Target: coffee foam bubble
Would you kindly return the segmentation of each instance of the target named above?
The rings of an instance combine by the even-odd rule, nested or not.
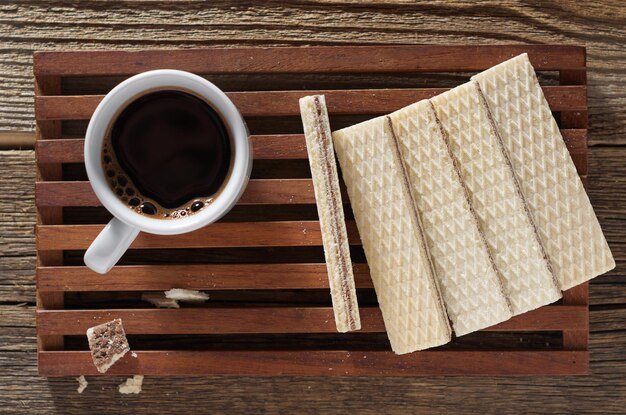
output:
[[[171,209],[165,208],[156,201],[141,194],[132,181],[119,166],[114,153],[111,149],[108,136],[103,146],[102,157],[102,166],[110,188],[115,195],[133,211],[144,216],[160,219],[170,220],[175,219],[182,219],[201,211],[213,202],[213,198],[196,198],[184,204],[183,206]]]

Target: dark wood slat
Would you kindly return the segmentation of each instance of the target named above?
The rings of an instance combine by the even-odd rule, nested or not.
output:
[[[580,351],[438,351],[434,350],[398,355],[388,351],[137,351],[137,358],[127,355],[115,364],[106,375],[190,375],[307,376],[404,376],[523,375],[586,375],[588,368],[588,352]],[[94,366],[89,352],[81,351],[39,352],[39,374],[43,376],[74,376],[83,375],[96,376],[101,375]]]
[[[589,324],[578,330],[565,330],[563,333],[563,347],[572,350],[584,350],[588,349],[589,343]],[[588,282],[563,292],[563,304],[570,304],[587,305],[589,297],[589,287]],[[584,111],[568,111],[561,113],[560,123],[564,126],[570,128],[588,128],[588,113],[585,109]],[[560,70],[560,85],[587,85],[587,74],[585,69],[577,70]],[[577,169],[587,172],[587,154],[586,152],[577,157],[576,161]]]
[[[316,47],[248,48],[93,52],[35,52],[33,62],[35,75],[87,76],[92,75],[128,75],[160,68],[179,69],[202,74],[213,73],[361,73],[471,71],[483,70],[526,51],[534,67],[540,70],[552,70],[585,67],[584,47],[559,45],[503,45],[447,46],[423,45],[419,46],[373,46]]]
[[[120,317],[128,334],[212,334],[275,333],[334,333],[336,329],[332,307],[283,307],[201,308],[195,307],[175,309],[128,309],[106,310],[42,310],[37,312],[37,326],[39,335],[83,335],[89,327]],[[484,331],[555,331],[587,327],[588,321],[587,309],[583,306],[546,306],[512,318],[507,321],[486,329]],[[386,331],[379,307],[360,307],[362,327],[361,332],[381,332]]]
[[[276,222],[215,223],[190,233],[172,236],[166,236],[143,233],[141,232],[130,248],[200,248],[223,247],[253,247],[276,246],[322,246],[321,234],[318,221],[298,221],[288,222],[280,221]],[[49,250],[81,250],[87,248],[103,228],[103,225],[46,225],[37,227],[37,249],[42,251]],[[347,227],[350,244],[357,245],[361,243],[354,221],[347,221]]]
[[[261,160],[270,159],[274,160],[281,159],[307,159],[306,145],[302,134],[294,134],[290,135],[251,135],[254,159]],[[70,139],[44,140],[36,141],[37,157],[38,163],[82,163],[84,159],[84,139]],[[586,153],[587,141],[587,130],[579,129],[562,129],[561,132],[572,157]]]
[[[60,292],[36,293],[36,309],[62,308],[64,304],[64,295]],[[61,123],[57,121],[37,121],[36,126],[36,132],[37,140],[43,141],[61,135]],[[35,79],[35,94],[57,94],[61,92],[61,79],[57,77],[39,77]],[[60,223],[62,219],[62,208],[36,208],[36,223],[40,225],[48,223]],[[62,165],[41,165],[37,164],[36,175],[36,180],[60,180],[62,176]],[[64,338],[60,336],[37,336],[37,350],[62,350],[64,346]],[[63,265],[63,251],[50,250],[46,252],[37,252],[37,266],[50,265]]]
[[[40,334],[62,333],[68,335],[83,335],[89,327],[121,317],[127,334],[222,334],[265,333],[337,333],[332,307],[256,307],[234,308],[195,308],[165,309],[92,310],[67,310],[47,311],[37,314],[37,326]],[[380,311],[377,307],[360,308],[362,332],[381,332],[385,330]]]
[[[315,204],[315,197],[311,179],[254,179],[249,181],[244,193],[238,203],[240,205],[285,204]],[[72,182],[54,181],[56,182],[36,182],[35,187],[36,202],[37,206],[102,206],[88,181]]]
[[[85,267],[37,267],[37,290],[42,291],[163,291],[173,288],[181,288],[201,290],[276,289],[303,289],[328,288],[327,268],[325,263],[313,263],[309,264],[220,264],[198,265],[140,266],[115,266],[105,278]],[[354,264],[353,268],[357,288],[373,288],[367,264]]]
[[[251,135],[250,138],[252,145],[254,160],[260,160],[299,159],[303,159],[307,158],[306,145],[302,134],[285,134],[283,135]],[[74,139],[41,140],[36,142],[35,146],[37,150],[37,163],[80,163],[84,162],[84,139],[75,138]]]
[[[574,111],[566,111],[561,114],[560,124],[568,128],[588,128],[588,111],[586,110]],[[587,85],[587,73],[585,68],[574,70],[561,70],[559,75],[560,79],[560,85]]]
[[[589,324],[586,324],[584,327],[568,329],[563,331],[563,347],[571,350],[584,350],[588,349],[589,343]],[[570,305],[578,305],[588,307],[589,301],[589,282],[586,282],[575,287],[563,292],[563,304]]]
[[[585,109],[576,111],[565,111],[560,114],[560,124],[566,128],[588,128],[588,112],[586,107]],[[560,71],[560,85],[587,85],[587,78],[586,69],[580,69],[578,70],[566,70]],[[579,174],[587,174],[587,155],[586,151],[574,158]]]
[[[306,95],[325,94],[329,115],[372,115],[389,113],[420,100],[431,98],[449,89],[446,88],[417,88],[413,89],[379,89],[357,90],[280,91],[234,92],[226,93],[244,117],[281,116],[299,116],[298,99]],[[36,119],[41,120],[81,120],[90,118],[98,104],[103,99],[103,95],[86,95],[82,96],[35,96]],[[552,111],[586,111],[586,86],[544,86],[543,90]]]
[[[587,339],[588,309],[582,302],[588,291],[580,290],[567,292],[562,306],[547,306],[492,327],[487,331],[563,331],[564,351],[428,351],[398,357],[391,352],[307,351],[173,351],[139,352],[139,358],[124,357],[108,374],[134,374],[345,375],[584,374],[588,365]],[[539,70],[558,70],[562,73],[584,71],[584,47],[521,45],[513,47],[441,47],[439,52],[428,46],[322,48],[261,49],[234,50],[110,52],[44,53],[35,55],[35,71],[67,71],[62,75],[129,74],[163,66],[165,61],[197,73],[309,73],[313,72],[358,73],[464,71],[479,71],[528,49],[533,65]],[[177,287],[195,289],[295,289],[328,288],[325,264],[273,264],[141,266],[117,267],[104,279],[83,267],[67,267],[50,263],[38,267],[38,285],[42,293],[56,295],[68,291],[156,291]],[[38,332],[39,339],[59,338],[65,329],[83,336],[85,327],[113,318],[111,313],[121,313],[132,334],[144,333],[144,329],[186,334],[257,332],[299,332],[303,327],[329,334],[335,331],[332,308],[213,308],[209,302],[205,308],[194,307],[177,310],[61,310],[61,306],[39,312],[37,317],[46,319],[45,330]],[[214,224],[192,234],[170,237],[141,234],[133,248],[193,248],[265,246],[321,246],[317,221]],[[325,90],[333,115],[375,115],[391,111],[444,90]],[[297,97],[318,91],[230,93],[245,116],[298,116]],[[38,94],[36,111],[38,122],[65,119],[88,119],[101,97],[63,97],[45,90]],[[85,249],[103,226],[43,226],[38,227],[38,252],[42,255],[64,249]],[[40,351],[40,372],[49,376],[97,374],[87,352]],[[306,159],[306,148],[301,134],[274,136],[252,136],[255,159]],[[560,111],[561,118],[586,111],[586,88],[579,82],[568,82],[568,87],[546,87],[544,91],[553,111]],[[82,139],[38,141],[38,164],[82,163]],[[57,209],[80,186],[88,186],[81,203],[95,203],[87,182],[59,183],[46,176],[37,185],[38,193],[43,189],[46,201],[54,201],[55,189],[63,194],[54,205],[38,205],[38,209]],[[586,131],[572,124],[565,125],[564,138],[580,174],[586,179]],[[269,193],[275,198],[276,182],[257,180],[241,202],[267,200]],[[378,307],[363,307],[365,331],[384,331]],[[307,198],[314,202],[309,180],[309,190],[304,196],[283,189],[282,203],[300,203]],[[359,288],[372,287],[365,263],[354,268]],[[359,242],[354,222],[348,224],[352,244]],[[290,181],[297,193],[306,184]]]

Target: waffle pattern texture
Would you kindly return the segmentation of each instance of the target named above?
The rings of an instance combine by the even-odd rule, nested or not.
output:
[[[575,167],[528,58],[527,54],[521,54],[473,77],[480,85],[498,127],[499,132],[524,195],[556,278],[562,290],[566,290],[614,268],[615,262]]]
[[[333,133],[333,139],[357,225],[392,348],[396,353],[401,354],[445,344],[450,341],[451,331],[434,276],[425,243],[416,220],[414,208],[388,121],[385,117],[380,117]]]
[[[481,231],[484,236],[497,269],[502,277],[505,293],[509,300],[514,314],[520,314],[559,299],[561,294],[555,282],[524,201],[481,92],[478,83],[471,81],[431,99],[437,115],[448,135],[451,150],[458,163],[462,180],[470,195],[473,208],[478,218]]]
[[[424,100],[389,115],[399,145],[406,173],[410,181],[413,200],[421,216],[424,232],[440,286],[448,315],[458,336],[488,327],[508,319],[512,314],[502,290],[498,275],[478,226],[478,222],[471,208],[457,168],[454,164],[445,136],[430,101]]]

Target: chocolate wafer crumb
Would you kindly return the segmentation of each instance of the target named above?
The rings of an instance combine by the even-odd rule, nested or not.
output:
[[[124,330],[121,319],[116,319],[111,321],[88,329],[87,335],[93,361],[97,369],[101,373],[105,373],[113,364],[127,353],[130,349]]]

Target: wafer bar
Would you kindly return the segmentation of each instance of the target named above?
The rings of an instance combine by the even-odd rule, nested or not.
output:
[[[326,105],[324,96],[307,96],[299,100],[301,115],[311,172],[325,255],[336,326],[339,332],[347,332],[361,329],[361,325],[346,227],[335,157]]]
[[[555,281],[507,156],[477,82],[471,81],[431,99],[439,119],[448,136],[452,154],[458,163],[462,180],[471,198],[471,204],[479,221],[479,226],[501,278],[507,298],[515,315],[528,311],[557,300],[561,295]]]
[[[545,98],[527,54],[521,54],[473,77],[480,85],[492,114],[525,198],[554,273],[561,289],[566,290],[614,268],[615,262],[559,129]]]
[[[407,179],[403,171],[400,155],[387,118],[380,117],[333,133],[333,140],[365,253],[388,335],[394,352],[401,354],[445,344],[451,339],[451,332],[446,313],[442,302],[417,214],[411,199]]]
[[[115,319],[106,323],[92,327],[87,330],[87,335],[89,346],[94,364],[100,373],[104,373],[116,362],[130,350],[121,319]]]
[[[403,162],[411,187],[411,195],[420,215],[426,239],[447,312],[457,336],[462,335],[488,327],[508,319],[512,315],[496,269],[478,225],[478,221],[469,202],[469,195],[463,185],[458,168],[454,163],[445,135],[430,101],[424,100],[392,113],[389,117],[400,148]]]

